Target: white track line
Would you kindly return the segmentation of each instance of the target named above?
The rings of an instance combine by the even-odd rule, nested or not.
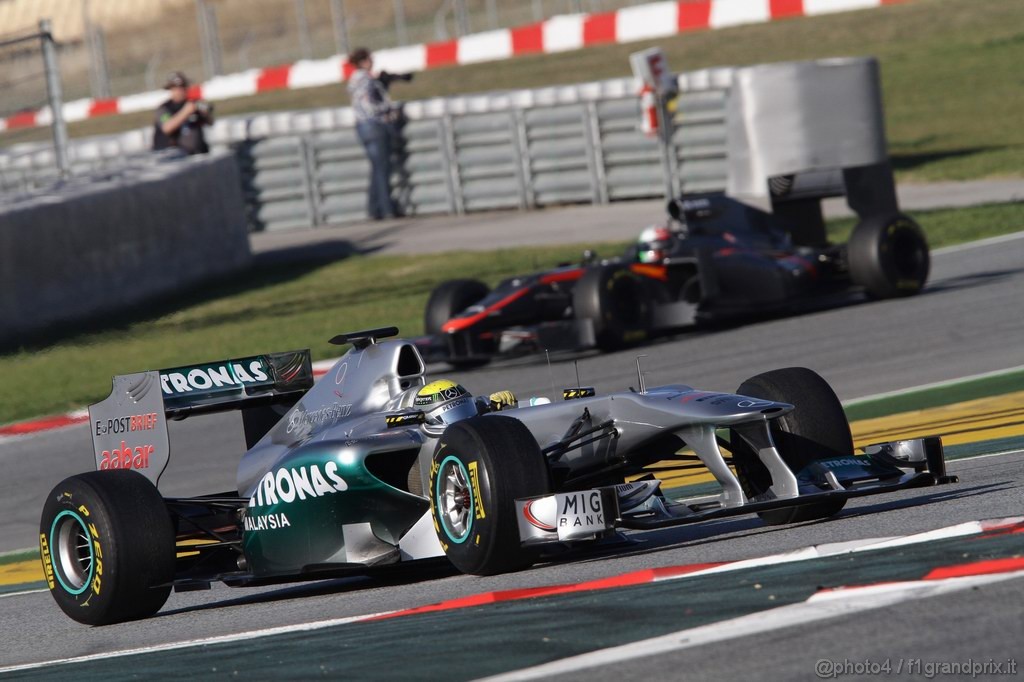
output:
[[[1024,364],[1012,367],[930,383],[887,392],[874,394],[854,399],[843,401],[843,405],[848,407],[883,399],[939,388],[945,388],[984,379],[1008,374],[1024,370]]]
[[[194,647],[234,642],[277,635],[318,630],[390,614],[396,611],[386,611],[377,613],[277,627],[204,638],[199,638],[170,643],[127,649],[106,653],[99,653],[11,666],[0,669],[0,674],[63,665],[74,664],[119,657],[176,650]]]
[[[38,589],[26,590],[17,592],[7,593],[0,594],[0,599],[21,596],[34,594],[48,592],[49,590],[45,588],[40,588]]]
[[[703,626],[683,630],[662,636],[596,651],[481,679],[476,682],[503,682],[549,678],[555,676],[667,653],[765,632],[775,632],[782,628],[847,616],[855,613],[894,605],[906,601],[942,595],[978,586],[1024,577],[1024,570],[1010,573],[952,578],[933,581],[914,581],[840,590],[816,594],[806,601]]]
[[[931,255],[943,255],[951,253],[955,253],[972,249],[1016,240],[1024,238],[1024,231],[1021,231],[993,237],[940,248],[931,251]]]
[[[750,559],[730,562],[719,566],[674,576],[669,576],[655,579],[655,582],[677,580],[706,575],[767,566],[805,561],[814,559],[899,546],[904,546],[982,533],[987,524],[1013,523],[1021,517],[1010,518],[968,522],[905,536],[866,539],[810,546],[788,552]]]
[[[1024,449],[1020,449],[1016,449],[998,452],[961,457],[948,461],[947,464],[951,466],[961,462],[967,462],[973,460],[984,459],[1024,453]]]

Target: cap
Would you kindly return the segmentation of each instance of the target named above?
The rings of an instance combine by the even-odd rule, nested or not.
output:
[[[183,72],[176,71],[169,74],[165,84],[164,89],[169,89],[173,87],[183,87],[187,88],[189,85],[189,81]]]

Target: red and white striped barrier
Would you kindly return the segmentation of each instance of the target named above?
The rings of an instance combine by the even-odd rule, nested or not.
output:
[[[650,3],[599,14],[562,15],[534,24],[473,34],[454,40],[381,50],[374,53],[375,65],[381,69],[398,73],[414,72],[434,68],[508,59],[520,55],[557,53],[597,45],[624,43],[672,36],[692,31],[711,30],[740,25],[761,23],[794,17],[813,16],[897,4],[906,0],[682,0]],[[258,69],[217,77],[191,88],[189,96],[213,101],[253,95],[277,89],[294,89],[335,84],[345,81],[355,69],[341,55],[319,60],[304,60],[292,64]],[[165,91],[160,90],[103,100],[84,99],[63,105],[64,121],[72,122],[109,115],[154,110],[166,99]],[[53,120],[49,107],[34,111],[21,112],[0,120],[0,131],[47,125]]]

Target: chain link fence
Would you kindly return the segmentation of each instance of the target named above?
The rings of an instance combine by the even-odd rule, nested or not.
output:
[[[42,55],[42,44],[36,27],[27,30],[0,35],[0,118],[12,117],[17,121],[48,105],[45,70]],[[19,141],[13,131],[8,139],[15,142]]]
[[[5,141],[16,148],[18,144],[17,127],[23,122],[27,125],[38,123],[49,124],[52,132],[53,177],[58,180],[68,177],[69,171],[67,131],[62,116],[62,90],[57,49],[49,19],[40,19],[35,31],[0,36],[0,119],[5,120],[5,126],[15,128]],[[9,177],[3,171],[0,167],[0,190],[22,189],[20,176]],[[33,148],[39,145],[25,145]]]

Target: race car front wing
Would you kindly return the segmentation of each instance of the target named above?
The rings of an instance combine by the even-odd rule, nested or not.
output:
[[[725,517],[816,504],[825,501],[888,493],[900,490],[956,482],[958,477],[946,474],[944,451],[939,436],[868,445],[863,455],[816,462],[798,474],[799,494],[794,497],[746,500],[739,504],[732,498],[727,505],[720,495],[677,501],[667,499],[660,489],[661,481],[653,479],[516,500],[518,526],[523,546],[597,539],[613,532],[617,528],[647,530],[699,522]]]

